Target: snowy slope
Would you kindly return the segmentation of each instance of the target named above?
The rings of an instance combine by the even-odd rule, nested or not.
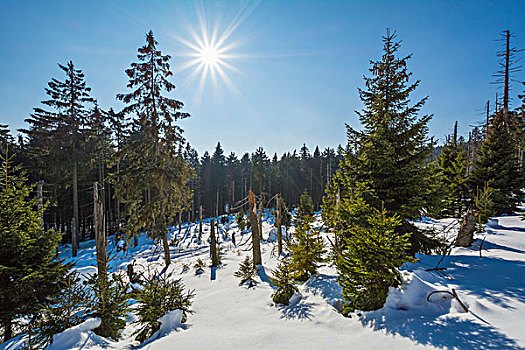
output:
[[[302,296],[288,307],[274,305],[271,300],[272,288],[267,278],[277,263],[271,217],[263,223],[263,270],[256,288],[239,287],[233,273],[245,256],[249,254],[249,234],[241,235],[236,224],[222,226],[220,240],[223,253],[223,266],[215,271],[214,281],[210,268],[197,277],[192,266],[199,257],[209,263],[207,238],[209,234],[209,224],[204,225],[203,241],[197,239],[198,225],[184,226],[181,231],[175,230],[171,234],[179,243],[171,249],[173,262],[169,269],[178,278],[182,279],[187,288],[195,289],[194,312],[183,326],[178,322],[177,313],[164,319],[162,332],[140,348],[151,349],[230,349],[234,348],[275,349],[333,349],[364,348],[383,349],[440,348],[479,349],[509,349],[525,347],[525,336],[522,330],[525,324],[525,224],[516,216],[495,218],[489,223],[486,233],[478,235],[472,248],[456,248],[439,266],[447,268],[442,275],[424,269],[435,267],[441,257],[420,255],[419,262],[403,267],[404,284],[401,289],[391,289],[385,307],[378,311],[355,314],[346,319],[337,311],[341,298],[335,268],[322,266],[318,274],[299,287]],[[131,338],[134,329],[131,324],[124,330],[122,340],[116,342],[98,337],[89,330],[96,326],[96,320],[89,320],[84,324],[58,335],[53,348],[117,349],[140,345]],[[159,271],[164,267],[161,248],[142,235],[139,247],[120,254],[112,262],[112,270],[123,269],[134,260],[137,269],[157,266]],[[95,272],[94,242],[85,242],[76,261],[76,268],[83,273]],[[456,300],[447,294],[434,294],[426,301],[427,294],[435,290],[456,290],[462,302],[470,309],[466,314]],[[430,219],[417,224],[424,226],[447,227],[450,235],[454,234],[454,220],[434,221]],[[9,343],[0,345],[0,349],[14,349],[20,340],[16,339]],[[231,236],[235,231],[237,246],[232,245]],[[188,272],[182,271],[182,264],[191,264]],[[478,248],[485,237],[481,259]],[[61,253],[65,258],[70,252],[65,246]]]

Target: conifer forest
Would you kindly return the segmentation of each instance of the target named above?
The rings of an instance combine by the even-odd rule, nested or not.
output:
[[[364,2],[335,0],[322,3],[293,1],[243,2],[1,2],[4,57],[0,57],[0,345],[0,350],[31,349],[400,349],[525,349],[525,126],[525,74],[521,68],[525,54],[524,3],[509,0],[495,4],[479,2]]]

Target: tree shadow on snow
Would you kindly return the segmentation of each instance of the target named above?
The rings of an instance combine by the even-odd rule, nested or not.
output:
[[[521,261],[484,257],[481,259],[475,256],[470,256],[458,255],[449,260],[447,264],[442,266],[448,267],[447,273],[449,273],[459,285],[458,292],[465,291],[472,295],[477,295],[487,299],[493,303],[505,308],[512,309],[508,299],[515,299],[525,303],[525,267],[525,262]]]
[[[309,302],[301,302],[303,301],[297,303],[286,306],[282,305],[277,305],[277,307],[281,312],[281,318],[288,319],[296,319],[303,320],[307,319],[310,320],[312,315],[313,314],[309,311],[313,308],[314,304]]]
[[[441,348],[474,349],[515,349],[519,348],[518,344],[513,340],[489,325],[482,324],[466,319],[460,319],[455,317],[443,318],[438,318],[431,316],[427,316],[403,317],[403,314],[388,314],[377,312],[375,313],[367,313],[361,316],[360,320],[363,325],[368,326],[375,330],[383,330],[390,334],[408,338],[415,342],[424,345],[429,345]]]

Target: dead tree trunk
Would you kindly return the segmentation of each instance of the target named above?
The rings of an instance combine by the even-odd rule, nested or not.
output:
[[[106,241],[103,204],[100,199],[99,192],[98,184],[99,183],[95,182],[93,191],[94,211],[94,222],[96,246],[97,262],[97,268],[99,281],[104,284],[107,279],[107,262]]]
[[[253,263],[254,267],[262,264],[262,259],[260,245],[260,237],[259,228],[257,220],[257,213],[256,215],[257,209],[255,199],[255,195],[250,189],[248,194],[250,207],[249,218],[252,231],[252,243],[253,259]]]
[[[277,231],[278,251],[279,257],[282,253],[282,237],[281,212],[281,196],[279,192],[277,195],[277,208],[276,212],[277,216],[276,221],[277,227]]]
[[[217,243],[215,231],[215,221],[211,219],[210,236],[210,252],[212,263],[211,267],[216,267],[219,265],[218,264]]]
[[[202,222],[203,218],[202,205],[200,205],[199,210],[199,239],[201,239],[202,231]]]
[[[459,247],[469,247],[472,243],[475,229],[478,215],[478,211],[473,209],[469,209],[464,217],[457,236],[455,241],[455,245]]]

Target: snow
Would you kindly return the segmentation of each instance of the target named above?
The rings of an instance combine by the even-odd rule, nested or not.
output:
[[[522,330],[525,325],[525,224],[518,216],[498,217],[490,220],[485,233],[476,234],[472,248],[453,248],[450,256],[445,257],[439,266],[447,269],[441,273],[425,270],[435,267],[442,256],[417,255],[418,262],[402,267],[403,284],[398,288],[391,288],[385,306],[380,310],[372,312],[355,312],[348,318],[341,316],[342,299],[335,269],[330,266],[321,266],[317,274],[301,285],[289,306],[275,305],[271,299],[273,289],[268,278],[278,261],[273,222],[269,215],[263,223],[263,264],[258,274],[256,287],[239,286],[239,280],[232,275],[246,255],[251,255],[250,233],[242,233],[230,216],[231,224],[221,225],[219,242],[223,253],[222,266],[213,270],[207,266],[201,275],[195,275],[194,264],[200,258],[209,266],[209,220],[205,221],[202,240],[198,241],[198,225],[183,225],[182,230],[172,229],[170,240],[176,238],[178,245],[171,247],[172,263],[166,271],[181,279],[187,288],[196,290],[192,310],[185,325],[180,323],[180,311],[174,310],[160,319],[162,329],[142,346],[132,338],[136,325],[129,322],[119,342],[98,337],[92,332],[97,320],[90,320],[57,336],[52,348],[115,349],[137,347],[151,349],[228,349],[249,347],[259,349],[330,349],[349,348],[400,349],[423,348],[493,349],[513,349],[525,347],[525,335]],[[132,262],[136,271],[149,269],[164,270],[162,247],[141,234],[138,247],[129,249],[127,253],[120,251],[111,262],[110,271],[125,269]],[[94,241],[82,243],[74,268],[83,273],[95,272]],[[457,219],[434,220],[426,218],[416,225],[446,230],[447,237],[452,238],[457,231]],[[433,294],[427,302],[427,295],[433,291],[452,291],[456,291],[460,299],[468,308],[468,313],[464,311],[455,298],[445,293]],[[0,345],[0,349],[15,349],[21,342],[19,337],[10,342]],[[60,256],[69,260],[70,247],[61,247]],[[107,245],[110,251],[115,243],[112,237]],[[230,240],[234,232],[236,237],[236,247]],[[483,239],[482,259],[478,248]],[[189,271],[183,271],[183,263],[190,266]],[[319,218],[314,225],[321,227]]]

